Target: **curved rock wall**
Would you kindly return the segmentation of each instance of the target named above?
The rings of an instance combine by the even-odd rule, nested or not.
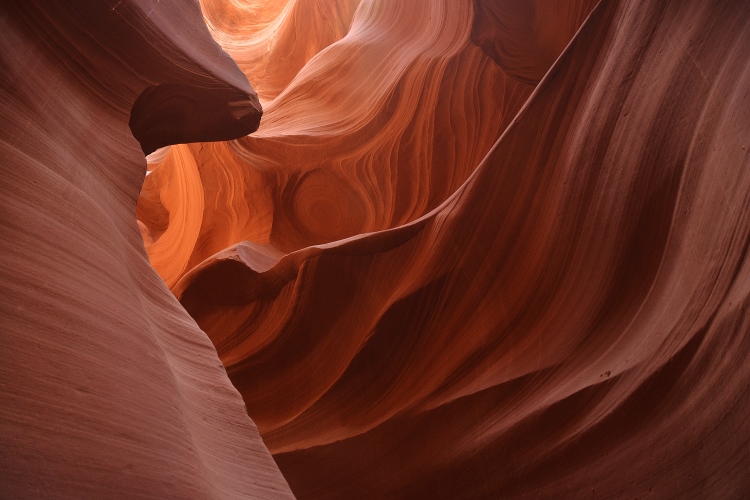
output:
[[[528,97],[533,87],[507,78],[496,65],[470,42],[471,3],[448,0],[406,2],[392,0],[361,3],[347,36],[316,55],[290,82],[280,95],[265,105],[265,113],[259,132],[231,143],[195,144],[187,147],[198,168],[203,195],[186,202],[196,207],[203,203],[203,219],[186,221],[164,207],[182,186],[166,182],[167,176],[151,175],[145,182],[137,213],[155,241],[167,240],[146,246],[153,264],[171,287],[182,274],[218,251],[244,240],[272,246],[274,251],[288,252],[364,233],[391,228],[414,220],[438,206],[463,183]],[[169,170],[180,168],[175,157],[167,157],[153,168]],[[184,226],[197,224],[200,228],[197,240],[176,237],[195,230]],[[162,234],[165,224],[174,229]]]
[[[276,256],[252,241],[238,244],[195,266],[173,289],[182,303],[209,335],[294,492],[304,498],[599,496],[604,497],[739,497],[750,488],[745,470],[750,460],[747,428],[750,280],[750,217],[748,168],[750,5],[735,2],[603,0],[466,183],[438,207],[423,216],[390,229]]]
[[[166,144],[162,140],[227,139],[248,133],[261,114],[255,94],[242,73],[210,37],[196,2],[84,1],[58,3],[25,1],[3,3],[0,9],[0,58],[2,193],[0,200],[0,279],[2,338],[0,350],[0,498],[176,498],[291,497],[291,492],[259,436],[237,391],[232,387],[210,341],[179,304],[149,264],[135,217],[135,207],[146,169],[142,151]],[[170,99],[151,106],[146,99],[131,117],[131,108],[147,89],[171,84]],[[149,120],[140,147],[128,125],[132,118]],[[190,103],[196,93],[211,99],[213,119]],[[169,116],[189,118],[189,127],[169,127]]]
[[[412,0],[203,0],[198,2],[82,1],[70,2],[7,2],[0,7],[2,195],[0,209],[0,286],[3,335],[0,354],[0,496],[236,498],[438,498],[615,497],[742,498],[750,491],[750,394],[750,258],[750,3],[731,0]]]

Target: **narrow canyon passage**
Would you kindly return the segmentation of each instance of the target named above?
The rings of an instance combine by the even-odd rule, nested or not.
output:
[[[750,368],[745,361],[750,352],[750,3],[738,0],[106,0],[80,0],[68,5],[18,0],[2,6],[2,183],[0,277],[3,338],[0,365],[0,497],[248,498],[742,498],[750,493]]]

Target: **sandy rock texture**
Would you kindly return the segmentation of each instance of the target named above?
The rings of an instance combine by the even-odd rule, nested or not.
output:
[[[357,498],[743,498],[750,495],[750,128],[750,2],[737,0],[84,0],[61,3],[19,0],[0,7],[2,202],[1,208],[0,497]]]
[[[497,127],[495,144],[462,185],[436,206],[424,204],[404,219],[390,219],[386,229],[298,249],[274,242],[278,216],[275,212],[270,247],[249,238],[189,269],[172,290],[212,340],[292,490],[301,498],[356,498],[643,497],[740,497],[750,491],[749,367],[750,223],[748,151],[750,132],[750,3],[738,2],[607,0],[598,3],[577,34],[571,26],[590,2],[569,3],[571,16],[545,13],[545,1],[524,4],[538,16],[513,19],[518,30],[474,19],[472,36],[509,73],[490,95],[475,89],[479,102],[506,100],[509,81],[540,81],[507,128]],[[573,41],[547,45],[545,34],[532,52],[514,52],[545,27],[553,40],[568,32]],[[468,157],[444,155],[430,163],[432,171],[449,171]],[[235,151],[260,148],[267,135],[262,125],[258,136],[231,144]],[[512,18],[511,2],[477,2],[475,13],[497,8]],[[300,74],[311,73],[326,54],[346,48],[346,38],[310,62]],[[336,220],[336,210],[310,215],[321,224]],[[359,10],[368,14],[388,2],[362,2]],[[550,46],[563,51],[547,72]],[[296,114],[295,133],[309,117]],[[301,165],[284,157],[283,165],[260,170]],[[300,204],[278,205],[292,214]],[[410,3],[438,7],[439,0]],[[271,117],[268,130],[282,126]],[[321,147],[322,157],[338,152]]]
[[[3,2],[0,11],[1,55],[0,174],[0,283],[2,335],[0,346],[0,498],[283,498],[292,496],[206,335],[187,314],[149,264],[135,215],[136,203],[147,168],[143,153],[173,142],[240,137],[256,129],[261,113],[257,97],[238,67],[211,38],[196,2],[99,1],[49,2],[23,1]]]
[[[148,231],[147,249],[153,265],[171,287],[183,274],[217,252],[242,241],[269,246],[269,251],[285,253],[365,233],[392,228],[416,220],[446,200],[469,176],[529,96],[533,87],[510,78],[470,41],[473,8],[470,2],[447,0],[407,2],[388,0],[361,2],[344,38],[323,47],[333,36],[323,28],[332,23],[311,24],[303,39],[320,42],[297,42],[302,35],[279,28],[267,57],[273,57],[287,36],[294,40],[294,49],[312,51],[311,46],[322,47],[294,77],[275,71],[275,66],[262,67],[238,57],[239,66],[249,75],[258,74],[260,85],[273,78],[290,79],[283,91],[267,103],[260,129],[254,134],[233,142],[183,145],[152,166],[155,172],[146,179],[138,206],[138,217]],[[319,14],[337,20],[343,18],[328,11],[349,12],[336,2],[317,2]],[[290,16],[303,4],[309,8],[317,3],[291,2],[280,16]],[[239,27],[232,32],[227,51],[233,53],[236,38],[249,35]],[[188,206],[195,215],[184,216]],[[296,62],[305,51],[289,59]]]

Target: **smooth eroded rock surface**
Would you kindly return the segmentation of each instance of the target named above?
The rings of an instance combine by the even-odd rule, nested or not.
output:
[[[356,498],[643,497],[741,497],[750,490],[749,366],[750,243],[750,143],[750,4],[739,2],[604,0],[597,7],[466,182],[436,208],[383,230],[274,257],[256,243],[241,242],[193,267],[173,288],[181,302],[212,339],[232,379],[295,494],[305,498]],[[260,145],[265,137],[262,126],[259,137],[243,142]],[[339,220],[321,209],[318,220]],[[315,170],[317,187],[325,185],[323,174]],[[308,116],[296,114],[300,128]]]
[[[146,245],[153,265],[171,287],[181,275],[215,253],[242,241],[268,245],[284,253],[365,233],[395,227],[417,219],[442,203],[465,181],[534,89],[509,77],[470,41],[473,8],[469,1],[435,0],[408,2],[391,0],[361,2],[344,38],[315,54],[274,99],[264,104],[265,113],[258,133],[230,143],[196,144],[185,147],[179,155],[169,155],[151,167],[166,173],[147,177],[138,207],[138,218],[149,229],[151,244]],[[297,39],[329,41],[330,34],[313,21],[304,36],[280,29],[276,33],[270,54],[280,46]],[[193,194],[187,203],[194,207],[203,204],[203,217],[186,220],[168,206],[179,191]],[[170,183],[168,178],[186,162],[195,162],[198,174],[187,184]],[[275,65],[262,68],[238,58],[240,67],[263,82],[264,75],[278,75]],[[317,2],[318,15],[340,20],[328,10],[341,11],[340,2]],[[286,6],[296,12],[303,3],[291,2]],[[180,238],[181,234],[198,232],[196,237]],[[245,32],[237,27],[235,38]],[[224,46],[235,47],[233,38]]]
[[[0,285],[3,339],[0,355],[0,496],[280,498],[744,498],[750,491],[750,314],[750,3],[733,0],[296,0],[106,1],[5,3],[1,10],[2,178]]]
[[[139,119],[150,116],[158,133],[142,135],[144,151],[168,141],[235,137],[247,133],[246,117],[259,118],[256,95],[236,65],[210,37],[196,2],[103,1],[41,2],[5,1],[0,8],[1,175],[0,220],[0,281],[2,336],[0,351],[0,498],[280,498],[292,496],[206,335],[187,314],[149,263],[134,213],[146,166],[142,150],[128,125],[134,103],[148,89],[172,89],[169,101],[141,100]],[[203,110],[183,109],[184,89],[213,101],[215,115],[204,121]],[[177,115],[189,120],[187,136],[170,127],[169,120]]]

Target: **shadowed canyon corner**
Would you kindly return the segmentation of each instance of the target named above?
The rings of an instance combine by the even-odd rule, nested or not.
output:
[[[0,3],[0,332],[0,498],[348,499],[437,498],[744,498],[750,495],[750,69],[750,2],[743,0],[10,0]]]

